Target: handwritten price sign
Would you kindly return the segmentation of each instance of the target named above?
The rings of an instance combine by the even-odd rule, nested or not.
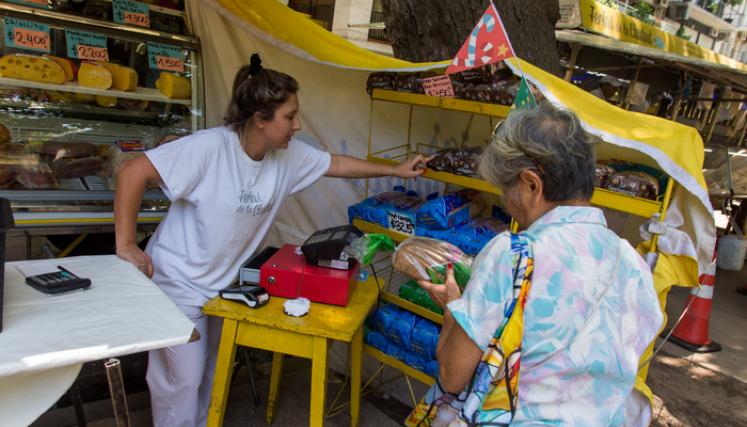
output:
[[[413,217],[409,215],[398,212],[392,211],[387,212],[388,220],[388,228],[394,231],[405,234],[410,235],[414,235],[415,229],[415,221]]]
[[[438,76],[430,78],[426,78],[421,81],[425,92],[427,95],[443,97],[453,97],[455,96],[452,84],[449,76]]]
[[[113,16],[115,22],[120,23],[144,27],[150,27],[150,19],[149,14],[150,10],[148,4],[130,0],[113,0]]]
[[[184,64],[183,53],[181,49],[177,47],[167,45],[152,43],[148,43],[148,48],[149,68],[175,72],[184,72]]]
[[[82,60],[109,61],[107,46],[107,40],[106,36],[100,34],[70,30],[66,30],[66,38],[68,51],[67,58],[77,58]]]
[[[5,44],[12,47],[35,50],[37,51],[50,52],[50,31],[48,26],[34,22],[19,20],[7,17],[4,18],[5,26]]]

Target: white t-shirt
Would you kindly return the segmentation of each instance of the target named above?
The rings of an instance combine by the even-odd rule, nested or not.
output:
[[[171,207],[148,244],[146,251],[152,258],[155,272],[152,279],[177,304],[201,306],[234,280],[241,264],[252,255],[266,234],[286,197],[307,187],[327,172],[331,161],[330,154],[313,148],[295,139],[291,140],[287,149],[268,152],[262,161],[253,161],[241,148],[237,133],[227,127],[216,127],[199,132],[145,152],[147,156],[159,173],[164,183],[163,190],[171,202]]]

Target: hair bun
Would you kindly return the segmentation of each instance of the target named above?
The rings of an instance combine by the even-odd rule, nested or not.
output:
[[[255,53],[251,55],[250,60],[250,64],[249,73],[252,77],[253,76],[257,75],[262,69],[261,62],[262,62],[258,54],[256,53]]]

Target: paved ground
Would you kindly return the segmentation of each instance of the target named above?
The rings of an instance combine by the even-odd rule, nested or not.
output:
[[[689,353],[667,342],[653,364],[650,372],[649,383],[656,397],[654,426],[667,427],[728,426],[747,426],[747,332],[747,297],[734,293],[735,285],[747,283],[747,269],[737,273],[718,271],[713,314],[711,318],[711,338],[723,345],[723,352],[700,355]],[[397,377],[395,371],[385,370],[385,384],[375,380],[374,388],[365,395],[361,409],[361,425],[379,427],[398,426],[409,412],[411,401],[405,381]],[[288,359],[281,387],[281,398],[274,426],[299,426],[308,424],[310,367],[307,361],[300,359]],[[246,368],[237,375],[230,395],[225,427],[264,426],[264,407],[269,375],[269,363],[264,362],[255,367],[258,388],[262,399],[260,406],[254,406]],[[151,426],[147,391],[128,395],[132,427]],[[102,401],[86,404],[85,411],[91,427],[104,427],[115,426],[109,401]],[[76,425],[71,407],[49,411],[33,424],[34,427],[55,427]],[[684,307],[688,289],[674,289],[670,295],[668,306],[670,321],[675,321]],[[338,414],[328,417],[326,424],[330,426],[349,426],[347,407]],[[339,378],[328,386],[329,408],[341,382]],[[415,384],[415,395],[420,397],[425,389],[422,385]],[[347,401],[347,390],[343,390],[342,400]]]

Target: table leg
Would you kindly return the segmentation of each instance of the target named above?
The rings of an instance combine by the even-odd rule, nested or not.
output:
[[[310,418],[309,426],[315,427],[323,425],[324,414],[324,410],[326,398],[327,362],[327,338],[314,337],[313,345],[312,362],[311,393]]]
[[[350,362],[351,368],[350,386],[351,388],[351,404],[350,409],[351,423],[351,427],[357,427],[359,423],[361,388],[362,353],[363,343],[363,327],[361,327],[354,334],[350,344],[351,354]]]
[[[284,353],[274,352],[272,362],[270,384],[268,400],[266,411],[266,424],[270,425],[272,422],[277,404],[278,394],[281,377],[282,377],[283,361]]]
[[[232,373],[236,350],[236,346],[235,342],[238,323],[236,320],[224,319],[214,376],[211,402],[210,404],[207,422],[207,427],[218,427],[222,425],[229,392]]]

